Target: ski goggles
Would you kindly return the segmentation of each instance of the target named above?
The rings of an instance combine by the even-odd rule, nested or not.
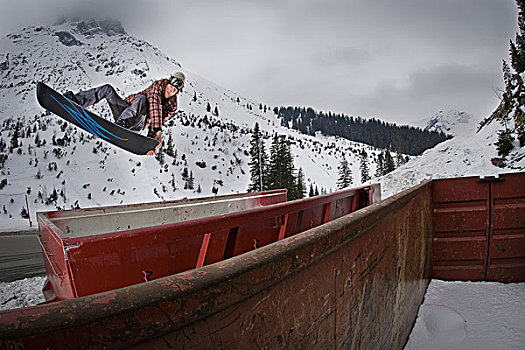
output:
[[[169,84],[170,84],[176,88],[179,92],[183,92],[184,82],[177,78],[173,77],[171,79],[170,77]]]

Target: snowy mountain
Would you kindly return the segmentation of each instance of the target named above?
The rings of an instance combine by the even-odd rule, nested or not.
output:
[[[448,111],[440,111],[433,116],[430,120],[426,119],[416,124],[426,131],[432,131],[443,132],[454,136],[469,132],[472,128],[475,117],[467,113],[454,110]]]
[[[29,221],[23,217],[27,199],[31,221],[35,225],[35,212],[41,211],[167,200],[189,197],[245,192],[249,182],[248,152],[251,130],[257,121],[265,136],[266,148],[269,149],[273,133],[285,135],[291,140],[295,169],[303,168],[307,188],[311,185],[327,191],[336,190],[337,166],[343,156],[347,158],[354,176],[354,185],[359,184],[359,154],[363,148],[368,153],[371,175],[375,170],[374,159],[380,150],[343,139],[319,135],[311,137],[283,127],[271,108],[260,102],[239,95],[186,70],[177,62],[146,42],[128,35],[117,21],[86,21],[70,19],[52,26],[31,26],[0,40],[0,224],[3,231],[29,229]],[[163,131],[164,145],[172,145],[173,152],[163,153],[163,159],[136,156],[111,146],[46,112],[37,104],[35,95],[36,83],[41,80],[61,92],[69,90],[77,91],[108,83],[112,84],[123,97],[143,89],[156,80],[167,77],[175,71],[183,71],[187,77],[185,91],[179,98],[179,110]],[[111,119],[109,110],[104,102],[92,108],[94,112]],[[194,176],[194,189],[185,189],[185,172]],[[20,137],[14,140],[15,129]]]

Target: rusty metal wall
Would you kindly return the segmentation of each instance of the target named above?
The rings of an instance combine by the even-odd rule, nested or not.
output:
[[[403,348],[426,290],[430,268],[431,233],[432,227],[431,216],[432,206],[430,184],[419,188],[330,223],[318,229],[311,230],[287,243],[292,246],[298,242],[301,246],[290,251],[285,259],[279,259],[254,273],[231,281],[234,294],[255,288],[267,276],[286,276],[281,281],[215,314],[187,325],[145,344],[140,344],[137,348],[216,348],[310,348],[399,349]],[[304,263],[305,267],[294,273]]]
[[[195,221],[280,203],[286,202],[286,189],[252,193],[248,193],[138,204],[45,212],[37,214],[39,226],[39,238],[43,254],[47,276],[47,280],[43,291],[47,301],[58,301],[118,288],[165,276],[195,267],[203,235],[198,229],[199,223]],[[191,230],[183,228],[183,233],[177,236],[177,230],[165,227],[167,223],[193,226]],[[212,237],[211,245],[215,247],[220,245],[221,231]]]
[[[433,184],[434,216],[433,258],[431,277],[446,280],[517,282],[525,281],[525,173],[503,174],[496,178],[484,178],[472,177],[452,179],[435,180]]]
[[[276,241],[299,233],[369,205],[375,193],[380,192],[379,183],[339,191],[328,194],[285,203],[286,191],[274,191],[273,201],[267,198],[268,191],[259,194],[265,198],[264,202],[255,192],[248,201],[243,194],[238,198],[230,196],[231,206],[228,210],[213,207],[225,205],[220,198],[201,205],[200,214],[204,211],[221,215],[212,215],[195,219],[107,233],[77,236],[60,231],[46,215],[67,215],[53,212],[39,215],[41,241],[47,243],[46,252],[58,251],[46,259],[63,268],[49,269],[52,263],[46,263],[50,283],[46,285],[46,300],[56,301],[93,294],[153,280],[210,264],[263,247]],[[80,221],[85,217],[82,211],[79,219],[71,214],[66,216],[73,221]],[[115,215],[110,215],[109,222],[115,222]],[[107,219],[104,215],[96,215],[100,220]],[[248,209],[240,210],[241,202]],[[152,215],[148,210],[141,215]],[[77,222],[77,227],[85,226]]]
[[[432,278],[447,280],[465,280],[480,281],[484,280],[487,263],[487,256],[489,237],[489,182],[479,182],[477,177],[469,177],[467,178],[435,180],[433,184],[434,214],[434,227],[432,273]]]
[[[486,281],[521,282],[525,282],[525,173],[501,175],[502,181],[491,182],[491,230],[487,271],[486,276]]]
[[[121,348],[135,346],[139,348],[237,348],[342,348],[401,349],[406,342],[427,286],[430,267],[432,228],[432,185],[428,182],[384,201],[302,233],[227,260],[150,282],[89,296],[23,309],[0,312],[0,348]]]

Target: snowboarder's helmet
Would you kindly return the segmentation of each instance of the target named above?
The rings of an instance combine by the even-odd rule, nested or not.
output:
[[[181,72],[177,72],[173,74],[172,74],[169,80],[169,83],[174,86],[181,92],[184,85],[185,79],[185,75]]]

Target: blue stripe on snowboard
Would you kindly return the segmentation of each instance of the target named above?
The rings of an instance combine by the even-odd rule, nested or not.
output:
[[[104,132],[112,136],[117,139],[124,141],[129,140],[117,136],[110,132],[99,124],[89,116],[83,108],[81,108],[82,114],[77,108],[70,100],[65,97],[70,103],[74,110],[69,107],[64,105],[54,97],[50,95],[58,104],[62,106],[67,113],[75,120],[87,131],[98,137],[103,138],[109,140],[110,138],[101,133]]]

